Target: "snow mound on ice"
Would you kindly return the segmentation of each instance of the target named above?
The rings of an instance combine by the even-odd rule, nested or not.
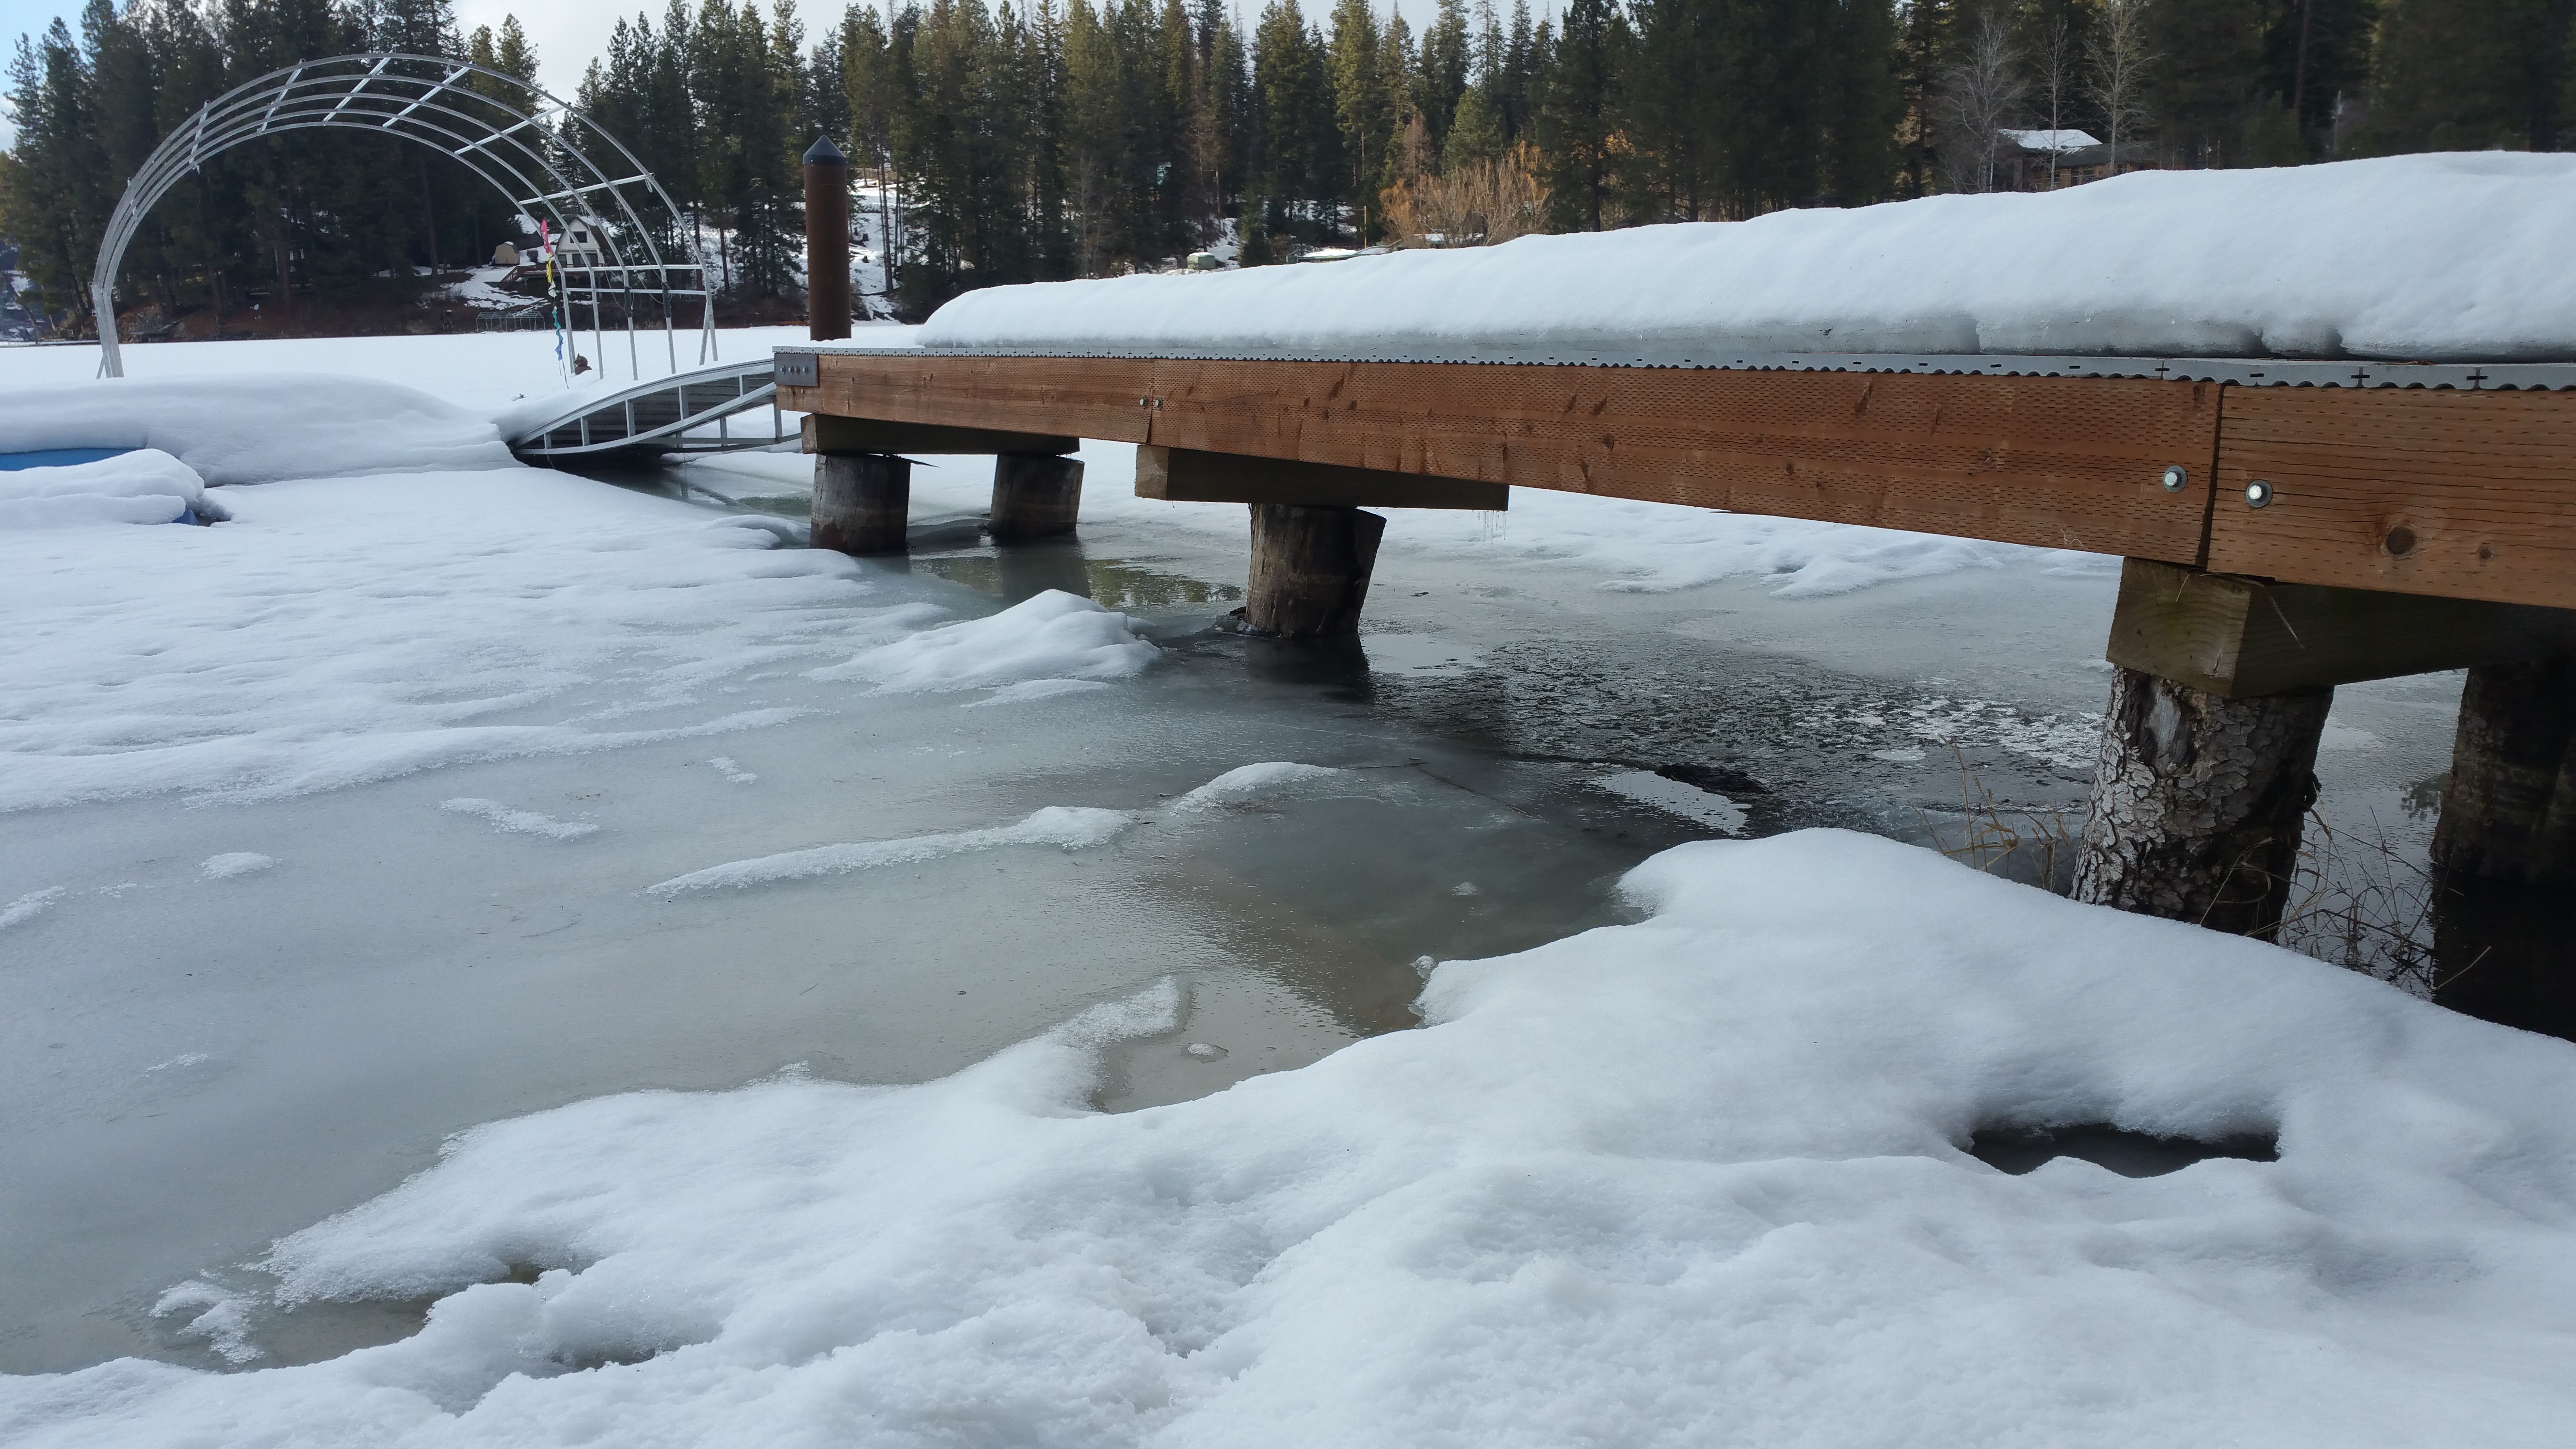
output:
[[[729,1092],[620,1094],[471,1130],[434,1167],[380,1199],[281,1241],[269,1260],[279,1301],[444,1295],[413,1338],[314,1365],[221,1375],[129,1360],[61,1376],[0,1380],[0,1429],[15,1443],[776,1443],[1149,1445],[1976,1444],[2559,1445],[2576,1407],[2576,1120],[2576,1046],[2475,1022],[2274,947],[2064,901],[1881,839],[1823,831],[1670,850],[1626,878],[1651,917],[1494,960],[1440,964],[1421,999],[1428,1023],[1202,1099],[1112,1117],[1087,1110],[1103,1041],[1184,1026],[1168,988],[919,1086],[867,1087],[788,1077]],[[2217,1158],[2136,1180],[2067,1157],[2010,1177],[1961,1150],[1980,1128],[2083,1123],[2207,1138],[2277,1131],[2278,1161]]]
[[[596,823],[560,820],[538,812],[515,809],[493,800],[473,797],[459,797],[443,801],[440,807],[444,811],[468,815],[485,820],[499,832],[538,835],[557,840],[573,840],[597,833],[600,827]]]
[[[1180,814],[1233,805],[1242,805],[1288,793],[1307,785],[1346,777],[1347,771],[1295,762],[1263,762],[1235,768],[1173,800],[1170,809]]]
[[[2279,169],[2146,172],[2051,193],[1941,196],[1861,208],[1786,211],[1739,223],[1674,224],[1587,235],[1527,237],[1491,248],[1407,252],[1322,265],[1035,284],[972,291],[942,306],[919,334],[922,346],[1113,347],[1330,351],[1369,348],[1677,348],[1738,352],[1853,352],[2362,357],[2502,361],[2576,358],[2576,274],[2564,265],[2564,238],[2576,232],[2576,155],[2455,152]]]
[[[869,649],[842,664],[810,672],[815,679],[870,678],[878,681],[880,692],[952,691],[1047,680],[1103,680],[1130,677],[1145,669],[1161,651],[1132,631],[1134,621],[1091,600],[1058,590],[1047,590],[994,615],[935,628]]]
[[[0,930],[20,924],[41,914],[66,893],[63,887],[49,887],[23,894],[0,907]]]
[[[243,375],[162,380],[129,378],[26,388],[0,416],[0,453],[90,446],[156,449],[185,463],[210,486],[259,483],[297,478],[507,468],[517,465],[490,421],[408,386],[356,376],[295,373],[252,373]]]
[[[145,449],[84,463],[0,472],[0,531],[71,527],[95,523],[162,524],[187,521],[193,516],[219,520],[230,515],[205,497],[204,483],[196,471],[165,451]]]
[[[1070,850],[1104,843],[1134,823],[1135,817],[1120,811],[1084,807],[1046,806],[1011,825],[879,841],[825,845],[717,865],[648,886],[649,893],[667,898],[697,890],[747,887],[938,858],[976,850],[1015,845],[1054,845]]]
[[[234,879],[268,870],[278,864],[275,857],[255,852],[226,852],[209,857],[201,863],[201,872],[209,879],[223,880]]]

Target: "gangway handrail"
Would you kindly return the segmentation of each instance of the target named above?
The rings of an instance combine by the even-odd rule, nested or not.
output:
[[[518,428],[508,444],[522,458],[559,458],[652,447],[660,451],[730,451],[772,446],[788,440],[782,414],[776,413],[773,363],[767,357],[727,363],[634,383],[611,392],[579,399],[534,424]],[[689,388],[732,381],[741,383],[755,377],[763,379],[757,387],[746,387],[712,405],[639,431],[633,427],[633,404]],[[773,409],[773,426],[769,437],[691,439],[684,436],[691,431],[765,406]],[[616,436],[593,440],[587,424],[605,415],[618,416],[621,424]],[[550,437],[565,428],[577,428],[577,442],[555,443]]]

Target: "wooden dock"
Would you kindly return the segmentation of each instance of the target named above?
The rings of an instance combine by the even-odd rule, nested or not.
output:
[[[776,353],[779,406],[803,413],[818,472],[815,537],[900,548],[908,453],[997,452],[996,539],[1071,529],[1081,484],[1076,439],[1136,443],[1141,497],[1251,504],[1252,564],[1244,627],[1289,638],[1355,629],[1383,524],[1367,507],[1504,508],[1511,488],[1538,488],[2119,555],[2127,561],[2105,654],[2117,668],[2077,881],[2080,898],[2256,934],[2276,929],[2287,901],[2333,685],[2457,667],[2472,670],[2435,857],[2444,867],[2529,883],[2576,884],[2576,365],[1961,356],[1154,356],[860,348],[825,344]]]
[[[1630,366],[1528,362],[1344,361],[982,355],[905,350],[782,349],[781,407],[845,418],[1093,439],[1383,473],[1369,504],[1458,507],[1440,481],[1504,484],[2098,552],[2303,584],[2576,609],[2576,366],[2409,367],[2339,363],[2200,365],[2211,377],[2156,377],[2195,364],[2147,359],[1909,359],[1905,370],[1869,371],[1864,357],[1802,367]]]

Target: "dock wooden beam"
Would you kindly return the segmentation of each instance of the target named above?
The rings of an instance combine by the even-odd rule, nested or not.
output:
[[[1505,484],[1433,477],[1385,470],[1206,452],[1148,444],[1137,449],[1136,496],[1153,500],[1352,507],[1396,507],[1501,511],[1508,508],[1509,488]]]
[[[842,417],[1068,435],[1214,453],[1939,533],[2201,564],[2219,430],[2220,385],[2206,382],[2028,376],[1827,373],[1556,365],[1006,356],[889,350],[818,354],[814,385],[779,387],[781,407]]]
[[[2106,656],[2111,662],[2231,699],[2480,665],[2540,659],[2576,650],[2576,611],[2298,584],[2201,571],[2147,560],[2126,560]]]
[[[1078,450],[1078,437],[987,428],[810,414],[801,425],[802,451],[813,454],[850,453],[954,455],[1007,454],[1065,455]]]

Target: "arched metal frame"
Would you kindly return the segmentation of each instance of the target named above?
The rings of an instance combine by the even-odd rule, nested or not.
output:
[[[557,301],[567,331],[580,331],[577,307],[586,306],[598,351],[605,353],[604,302],[620,299],[635,377],[642,377],[635,333],[636,301],[660,300],[671,368],[678,369],[673,302],[686,296],[701,299],[700,365],[716,357],[712,294],[688,219],[631,151],[589,117],[530,82],[460,60],[376,51],[304,62],[261,76],[210,101],[162,141],[129,182],[102,238],[92,285],[102,344],[101,376],[122,377],[113,288],[125,251],[151,209],[171,188],[220,152],[256,139],[304,129],[337,128],[388,134],[428,146],[476,173],[530,219],[550,218],[560,239],[578,225],[591,232],[606,261],[577,266],[557,265]],[[686,256],[665,259],[647,217],[658,208]],[[494,98],[493,90],[525,98],[517,105]]]

